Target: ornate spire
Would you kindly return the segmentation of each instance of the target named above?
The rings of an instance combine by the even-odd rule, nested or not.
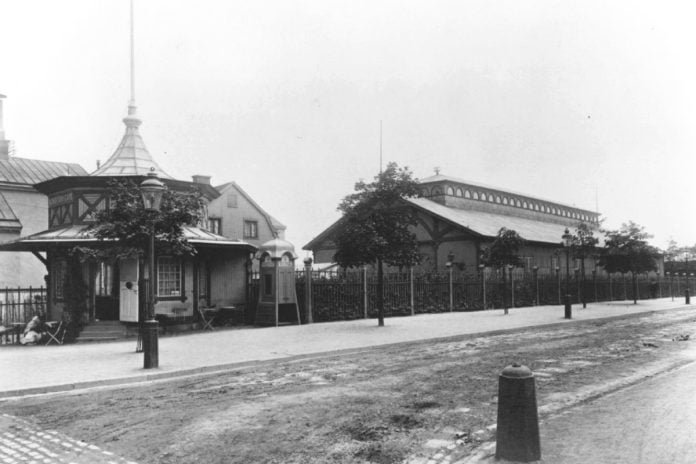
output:
[[[137,108],[135,102],[135,85],[134,70],[135,66],[134,55],[134,33],[133,0],[130,1],[130,86],[131,93],[128,108],[128,115],[122,120],[126,126],[126,131],[118,147],[107,161],[90,175],[95,176],[122,176],[141,175],[146,176],[149,172],[154,171],[162,178],[171,178],[154,160],[148,151],[138,129],[142,122],[137,116]]]

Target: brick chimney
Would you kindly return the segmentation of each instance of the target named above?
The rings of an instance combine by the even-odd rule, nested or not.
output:
[[[209,185],[211,185],[211,176],[199,175],[193,175],[192,178],[194,183]]]
[[[5,95],[0,94],[0,160],[9,160],[9,149],[10,141],[5,139],[5,135],[3,121],[3,99],[6,98]]]

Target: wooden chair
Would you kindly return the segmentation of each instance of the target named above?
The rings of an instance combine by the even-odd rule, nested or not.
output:
[[[218,309],[214,307],[207,308],[198,306],[198,311],[202,321],[203,325],[203,330],[209,330],[214,331],[213,323],[218,312]]]
[[[59,345],[63,344],[65,334],[65,330],[64,325],[62,321],[56,322],[47,322],[46,324],[48,339],[45,344],[46,346],[53,342]]]

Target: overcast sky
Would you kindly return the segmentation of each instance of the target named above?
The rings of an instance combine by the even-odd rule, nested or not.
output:
[[[682,244],[696,244],[696,130],[696,34],[694,8],[688,2],[524,1],[225,1],[135,0],[136,96],[145,144],[162,168],[176,178],[189,180],[192,174],[211,175],[214,186],[234,180],[263,207],[287,226],[286,238],[299,249],[339,217],[335,207],[360,178],[369,180],[379,171],[380,119],[383,125],[383,159],[411,167],[417,178],[429,177],[438,166],[444,174],[594,210],[597,206],[612,229],[632,219],[655,236],[653,244],[665,248],[670,237]],[[0,0],[0,93],[5,95],[5,135],[15,143],[17,157],[80,163],[89,173],[112,154],[122,137],[129,94],[129,0]]]

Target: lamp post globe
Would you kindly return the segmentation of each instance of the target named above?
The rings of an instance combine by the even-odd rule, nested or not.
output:
[[[566,228],[562,237],[562,244],[566,251],[566,282],[564,300],[564,316],[567,320],[572,318],[572,310],[570,292],[569,288],[570,282],[570,249],[572,245],[573,239],[568,228]]]
[[[155,317],[154,279],[155,261],[155,220],[153,219],[151,223],[149,238],[148,263],[148,277],[146,285],[147,298],[146,307],[146,320],[141,323],[141,338],[143,343],[144,363],[144,369],[158,368],[158,323]],[[140,190],[143,200],[144,208],[149,211],[157,212],[160,210],[162,197],[165,189],[164,184],[157,178],[157,174],[152,170],[148,175],[147,179],[140,184]]]

